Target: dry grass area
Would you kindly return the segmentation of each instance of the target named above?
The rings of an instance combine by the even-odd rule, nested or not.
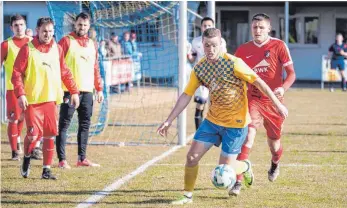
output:
[[[259,131],[250,159],[253,163],[256,180],[254,186],[249,189],[244,188],[240,196],[236,198],[229,198],[225,191],[215,189],[209,179],[211,171],[218,162],[219,148],[213,148],[202,160],[194,198],[194,203],[185,207],[209,208],[214,207],[306,207],[318,208],[323,207],[346,207],[347,201],[346,190],[347,178],[347,93],[339,92],[331,93],[324,91],[307,89],[303,90],[295,89],[287,93],[285,101],[291,114],[285,124],[284,135],[282,139],[285,151],[281,164],[281,174],[276,182],[270,183],[267,179],[267,170],[269,166],[271,156],[266,143],[264,130]],[[43,181],[39,179],[41,171],[41,161],[34,161],[31,176],[27,179],[20,178],[19,169],[20,162],[9,161],[10,153],[4,128],[2,128],[1,163],[1,207],[74,207],[95,192],[101,190],[116,179],[126,175],[142,164],[170,148],[166,145],[159,146],[118,147],[101,145],[88,147],[88,157],[101,164],[101,168],[90,169],[82,168],[74,168],[68,171],[53,168],[54,173],[60,178],[56,181]],[[112,192],[94,207],[170,207],[169,202],[177,198],[181,193],[183,185],[183,174],[185,157],[189,144],[139,175],[118,190]],[[69,145],[67,148],[68,160],[73,165],[76,161],[77,145]],[[194,129],[193,116],[194,105],[190,104],[188,112],[188,128],[191,133]],[[127,139],[136,130],[127,126],[129,133],[117,136],[114,130],[112,140],[121,139]],[[171,101],[162,103],[170,103],[165,108],[172,108]]]

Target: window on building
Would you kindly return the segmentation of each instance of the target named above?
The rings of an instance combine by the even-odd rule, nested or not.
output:
[[[347,43],[347,18],[336,18],[336,33],[340,33],[342,34],[344,38],[344,42]]]
[[[10,19],[12,15],[4,15],[4,38],[3,36],[4,40],[5,40],[13,35],[13,34],[10,28],[11,24],[10,26]],[[24,15],[21,14],[24,18],[26,21],[27,19],[26,15]]]
[[[289,25],[289,43],[295,44],[300,43],[301,35],[300,33],[301,23],[299,18],[291,17],[290,16]],[[283,41],[284,40],[285,34],[285,20],[284,18],[280,18],[280,37]]]
[[[310,16],[304,15],[296,15],[294,16],[290,16],[289,23],[289,44],[296,45],[313,45],[318,44],[319,28],[319,17]],[[284,40],[285,34],[285,21],[284,17],[281,17],[279,22],[280,24],[280,37],[283,41]]]
[[[305,35],[304,33],[305,40],[305,44],[317,44],[318,42],[318,17],[306,17],[304,18],[305,24],[304,23],[305,31],[304,29]]]

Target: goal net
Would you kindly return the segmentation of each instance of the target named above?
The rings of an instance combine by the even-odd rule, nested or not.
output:
[[[91,22],[90,37],[95,39],[99,45],[105,44],[105,48],[99,48],[99,62],[101,74],[104,82],[104,89],[105,101],[99,104],[95,101],[89,140],[90,144],[129,145],[163,145],[177,144],[177,124],[173,123],[168,137],[164,138],[157,135],[156,130],[161,122],[168,116],[178,97],[178,10],[179,2],[139,1],[134,2],[104,1],[86,1],[78,2],[72,1],[66,2],[48,1],[47,5],[51,16],[55,22],[55,33],[57,42],[65,35],[73,31],[73,22],[77,14],[83,11],[91,15]],[[77,115],[75,115],[68,132],[69,136],[69,142],[76,142],[78,127]],[[193,38],[195,29],[195,16],[189,14],[188,19],[188,33]],[[136,45],[125,44],[126,36],[129,32],[131,36],[136,36]],[[197,1],[188,4],[189,8],[196,11],[199,5]],[[120,48],[121,52],[116,54],[109,51]],[[127,52],[129,47],[133,52]]]

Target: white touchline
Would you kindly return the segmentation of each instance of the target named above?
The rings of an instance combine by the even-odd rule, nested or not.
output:
[[[156,157],[142,165],[132,172],[125,176],[115,181],[110,185],[105,188],[101,191],[95,193],[90,197],[83,202],[77,205],[77,208],[82,208],[89,207],[95,204],[113,191],[118,189],[124,184],[130,180],[137,175],[145,171],[148,167],[152,166],[159,161],[163,159],[177,150],[182,147],[177,145],[160,155]],[[188,135],[187,142],[191,140],[192,139],[194,134]]]
[[[331,164],[332,165],[326,164],[327,165],[321,164],[306,164],[298,163],[282,164],[281,162],[280,166],[283,167],[347,167],[347,165]],[[154,166],[184,166],[183,162],[182,164],[154,164]],[[266,167],[269,165],[267,164],[252,164],[252,166],[254,166],[258,167],[258,166],[262,167]],[[216,166],[217,164],[217,163],[215,164],[199,164],[199,166]]]

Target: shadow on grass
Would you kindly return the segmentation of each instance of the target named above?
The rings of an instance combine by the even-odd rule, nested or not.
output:
[[[92,204],[99,205],[105,205],[134,204],[134,205],[145,204],[150,205],[150,204],[154,205],[163,204],[171,204],[169,203],[173,200],[169,199],[148,199],[150,200],[146,200],[131,202],[121,202],[117,201],[111,202],[101,202],[93,203],[74,201],[66,201],[68,200],[62,201],[43,201],[39,200],[35,201],[35,200],[30,201],[12,200],[2,200],[1,202],[2,204],[23,205],[32,205],[30,204],[36,205],[40,205],[47,204],[47,207],[49,203],[49,205],[56,204],[74,204],[76,205],[82,203],[80,204],[87,205],[94,205]]]
[[[22,163],[23,162],[19,161],[18,164],[3,164],[2,163],[1,168],[20,168],[20,167]],[[31,164],[31,168],[41,167],[42,169],[42,163],[41,165],[37,164]],[[3,160],[0,161],[3,162]]]
[[[142,190],[125,190],[105,191],[94,190],[90,191],[40,191],[21,191],[3,190],[2,189],[1,194],[10,194],[31,195],[57,195],[55,194],[64,195],[92,195],[96,194],[97,195],[118,194],[126,194],[147,193],[151,193],[172,192],[180,192],[183,190],[179,189],[175,189],[155,190],[144,190],[140,189]],[[194,189],[197,191],[210,190],[214,188],[201,188],[199,189]]]
[[[28,204],[76,204],[79,202],[73,201],[47,201],[47,202],[36,200],[38,201],[32,201],[16,200],[1,200],[1,203],[4,204],[19,204],[23,205]]]
[[[297,122],[299,123],[289,123],[285,125],[295,126],[299,125],[303,126],[301,125],[308,126],[316,125],[319,126],[347,126],[347,124],[345,123],[301,123]]]
[[[6,159],[2,158],[1,161],[2,162],[11,162],[11,161],[15,163],[15,162],[19,162],[21,161],[15,160],[10,159],[12,158],[8,158]]]
[[[296,152],[303,152],[318,153],[347,153],[347,151],[332,150],[325,151],[324,149],[324,151],[320,150],[296,150]]]
[[[12,205],[19,204],[51,204],[49,205],[56,204],[77,204],[81,203],[85,205],[93,205],[94,203],[92,203],[81,201],[70,201],[66,200],[62,201],[53,201],[31,200],[32,201],[24,200],[4,200],[4,198],[8,198],[10,196],[7,194],[31,195],[45,195],[49,194],[54,195],[93,195],[99,192],[97,191],[39,191],[2,191],[1,193],[3,196],[1,203],[6,204],[14,204]],[[165,198],[161,196],[149,196],[143,195],[140,197],[146,197],[151,199],[146,200],[130,201],[132,202],[127,201],[121,202],[123,201],[116,201],[110,202],[104,201],[98,202],[95,204],[101,205],[106,204],[104,205],[121,204],[131,204],[135,205],[146,204],[150,206],[152,205],[154,206],[160,204],[170,204],[172,201],[172,199]],[[140,195],[136,193],[150,193],[154,192],[158,193],[167,192],[180,192],[183,190],[171,189],[166,189],[164,190],[121,190],[113,191],[105,193],[101,193],[98,195],[104,195],[108,194],[113,195],[117,195],[119,194],[125,197],[128,194],[134,195]],[[227,199],[227,197],[208,197],[206,198],[219,199]],[[207,188],[202,189],[195,189],[198,190],[211,190]]]
[[[347,134],[335,133],[313,133],[297,132],[284,132],[284,135],[288,135],[301,136],[340,136],[342,137],[347,136]]]
[[[222,196],[195,196],[194,199],[196,200],[205,199],[203,200],[207,199],[220,200],[236,199],[236,197]]]

